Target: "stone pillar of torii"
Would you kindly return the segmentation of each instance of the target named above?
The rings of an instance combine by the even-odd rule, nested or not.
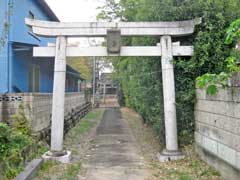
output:
[[[159,160],[162,162],[180,159],[184,157],[178,147],[176,110],[175,95],[174,67],[172,61],[174,56],[192,56],[194,51],[192,46],[181,46],[179,42],[172,42],[172,37],[187,36],[193,33],[196,25],[201,23],[201,19],[197,19],[185,21],[167,22],[104,22],[82,23],[72,23],[52,22],[42,21],[31,19],[26,19],[26,24],[32,28],[33,33],[39,36],[52,38],[56,38],[56,46],[48,47],[34,47],[33,56],[38,57],[55,57],[54,78],[52,113],[51,138],[51,151],[45,154],[45,158],[54,159],[63,162],[69,162],[70,160],[71,152],[63,150],[64,118],[65,81],[66,71],[66,57],[88,57],[119,56],[161,56],[164,103],[164,113],[166,142],[166,147],[159,155]],[[71,47],[67,45],[67,37],[107,37],[107,47],[87,47],[83,48],[79,47]],[[120,41],[121,37],[128,37],[130,36],[156,36],[160,37],[160,43],[156,46],[136,46],[132,47],[126,46],[121,46]]]

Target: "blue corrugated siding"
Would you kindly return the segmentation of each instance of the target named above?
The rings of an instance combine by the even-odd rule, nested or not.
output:
[[[12,70],[12,83],[11,92],[15,92],[16,90],[14,89],[18,89],[22,92],[28,92],[29,76],[28,78],[29,73],[28,69],[30,64],[34,64],[39,65],[40,69],[40,92],[52,92],[53,88],[53,76],[54,64],[54,60],[50,58],[36,58],[32,57],[32,51],[15,51],[12,57],[13,61]],[[74,80],[77,84],[78,79],[71,75],[67,74],[67,76],[70,80],[72,82],[68,84],[66,88],[67,93],[68,92],[73,92],[77,91],[77,87],[75,87],[73,82]]]
[[[28,92],[29,88],[29,64],[38,64],[40,67],[40,92],[52,92],[53,86],[53,74],[54,64],[52,59],[32,58],[32,50],[20,51],[14,51],[14,47],[17,45],[29,47],[38,46],[46,46],[48,42],[55,42],[55,39],[45,38],[36,38],[30,33],[28,28],[25,24],[25,18],[30,16],[29,15],[30,10],[34,15],[36,19],[45,20],[50,20],[48,16],[34,0],[0,0],[0,34],[2,31],[2,27],[7,9],[8,5],[8,1],[13,4],[12,14],[10,18],[10,29],[9,34],[8,41],[2,50],[0,54],[0,93],[24,92]],[[70,84],[65,88],[70,91],[74,91],[72,84]],[[75,78],[70,76],[69,78],[73,80],[78,81]]]
[[[35,64],[40,66],[40,92],[52,92],[53,86],[53,71],[54,67],[53,60],[49,59],[39,60],[41,59],[34,58],[32,57],[32,53],[31,51],[25,52],[20,52],[22,51],[18,52],[15,52],[13,56],[14,61],[13,66],[13,73],[14,71],[12,82],[13,85],[13,89],[16,88],[20,90],[22,92],[28,92],[28,83],[29,78],[28,77],[28,73],[29,65],[31,64]]]
[[[29,64],[38,64],[40,67],[40,92],[52,92],[53,86],[53,62],[51,61],[41,60],[37,58],[32,58],[32,51],[22,52],[16,52],[12,51],[12,54],[10,58],[10,62],[11,66],[10,71],[11,71],[10,76],[10,86],[9,88],[10,92],[15,92],[17,87],[21,92],[28,92],[29,77],[28,76]],[[41,46],[46,46],[48,42],[55,42],[55,39],[39,38],[39,39],[30,34],[28,27],[25,24],[25,18],[29,16],[30,10],[34,15],[36,19],[46,20],[50,20],[43,10],[38,6],[34,0],[13,0],[13,13],[11,17],[11,29],[10,34],[9,41],[14,42],[34,45]]]
[[[53,41],[52,39],[40,38],[41,41],[38,40],[31,35],[28,28],[25,24],[25,18],[30,16],[29,15],[29,11],[31,11],[34,15],[36,19],[45,20],[50,20],[48,17],[33,0],[13,0],[13,13],[11,17],[11,30],[10,41],[16,42],[20,42],[24,43],[33,44],[44,46],[45,45],[49,42]],[[18,35],[22,34],[21,35],[21,36]]]

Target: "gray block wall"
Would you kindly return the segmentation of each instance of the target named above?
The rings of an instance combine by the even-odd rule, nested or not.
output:
[[[196,149],[200,156],[208,163],[218,169],[223,176],[227,179],[240,179],[240,87],[230,87],[232,88],[219,89],[219,91],[216,95],[212,96],[207,95],[205,89],[196,89],[197,101],[195,107],[195,118],[196,124],[195,135]]]
[[[6,122],[10,121],[12,115],[16,114],[19,110],[19,106],[22,104],[24,107],[25,113],[27,117],[30,121],[31,129],[33,134],[39,134],[43,133],[45,136],[49,135],[50,129],[51,118],[52,100],[52,94],[44,93],[19,93],[17,94],[8,94],[6,95],[0,94],[0,121]],[[67,123],[67,121],[71,121],[75,118],[76,119],[87,111],[86,108],[89,109],[89,104],[86,97],[84,93],[67,93],[65,96],[65,123],[68,127],[72,123]]]

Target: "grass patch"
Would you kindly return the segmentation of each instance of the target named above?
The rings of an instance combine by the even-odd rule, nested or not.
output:
[[[48,160],[50,161],[44,161],[44,162],[41,167],[36,174],[35,177],[37,177],[37,179],[47,180],[51,180],[51,176],[50,176],[53,171],[52,168],[53,170],[55,166],[56,168],[59,164],[60,166],[60,163],[56,161],[52,161]]]
[[[79,163],[75,163],[77,164],[72,164],[69,166],[67,168],[63,174],[57,179],[59,180],[76,180],[78,179],[77,176],[81,168],[81,164]]]
[[[204,162],[201,160],[196,156],[195,156],[191,158],[186,158],[182,160],[174,161],[163,164],[161,164],[158,162],[154,162],[150,164],[153,171],[153,176],[157,178],[171,180],[193,180],[197,179],[206,180],[222,180],[222,179],[219,173],[213,168],[209,166]]]
[[[182,172],[175,169],[171,169],[168,173],[169,178],[175,180],[175,179],[184,180],[192,180],[192,179],[188,174],[187,172]]]
[[[74,128],[72,128],[68,134],[68,137],[73,138],[77,138],[77,135],[81,135],[86,133],[95,125],[97,121],[101,119],[103,112],[103,110],[94,110],[96,111],[92,111],[87,114]]]
[[[88,132],[89,128],[90,130],[91,128],[94,124],[93,122],[89,121],[83,121],[81,122],[69,132],[69,137],[73,137],[72,138],[76,137],[76,135],[80,135],[85,133]]]
[[[62,164],[58,162],[54,161],[45,161],[42,166],[40,170],[37,172],[36,177],[37,180],[50,180],[54,179],[59,180],[76,180],[78,179],[77,176],[81,168],[81,164],[80,163]]]
[[[97,111],[92,111],[87,114],[83,119],[86,120],[96,119],[100,119],[102,115],[103,111],[104,110],[95,110]]]
[[[79,143],[82,142],[81,138],[85,137],[85,135],[91,131],[91,129],[95,127],[101,118],[104,111],[105,110],[99,109],[97,109],[90,112],[82,119],[80,121],[76,126],[69,131],[66,137],[64,142],[65,146],[66,149],[71,150],[73,155],[78,156],[79,147]],[[64,164],[58,163],[60,162],[50,161],[46,161],[36,175],[35,179],[33,180],[77,180],[78,178],[79,171],[81,170],[81,164],[78,158],[76,162],[77,163]]]
[[[60,164],[59,162],[55,161],[44,161],[44,162],[41,167],[39,171],[38,171],[36,175],[38,176],[42,174],[43,173],[48,172],[51,168]]]
[[[192,160],[189,164],[189,168],[193,170],[193,172],[199,176],[197,177],[212,177],[212,176],[216,177],[220,177],[220,173],[210,166],[209,166],[204,162],[199,159],[198,160],[196,156],[194,160],[193,158]]]
[[[179,179],[182,180],[191,180],[191,179],[188,174],[182,173],[179,174]]]

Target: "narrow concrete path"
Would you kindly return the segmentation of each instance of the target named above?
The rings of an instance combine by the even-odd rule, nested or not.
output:
[[[101,121],[97,129],[96,136],[91,143],[90,148],[86,155],[87,161],[82,165],[87,171],[85,175],[86,176],[80,179],[94,180],[142,180],[147,179],[147,177],[144,166],[144,160],[141,154],[136,141],[128,125],[124,119],[122,119],[121,114],[119,108],[108,108],[105,112]]]

